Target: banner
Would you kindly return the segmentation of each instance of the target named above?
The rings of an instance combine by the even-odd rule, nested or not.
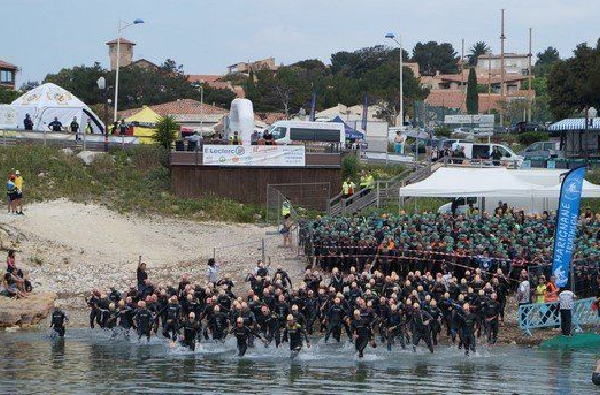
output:
[[[556,281],[556,286],[561,287],[565,287],[569,277],[569,272],[573,250],[576,244],[577,227],[580,202],[585,171],[585,166],[581,166],[570,171],[565,177],[562,183],[561,188],[556,227],[555,226],[553,261],[552,271]]]
[[[314,91],[312,96],[311,111],[310,109],[309,121],[314,122],[316,118],[316,95],[317,97],[316,91]]]
[[[368,117],[368,96],[367,92],[363,92],[362,114],[362,118],[361,129],[366,132],[367,131]]]
[[[306,165],[305,156],[305,147],[300,145],[285,145],[276,146],[254,145],[204,145],[203,149],[202,164],[208,166],[243,166],[266,167],[303,167]]]

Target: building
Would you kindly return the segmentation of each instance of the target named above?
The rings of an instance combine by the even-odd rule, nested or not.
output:
[[[235,74],[240,73],[245,74],[249,74],[250,70],[254,70],[253,71],[265,69],[274,71],[278,69],[278,67],[275,61],[275,58],[271,57],[266,59],[249,62],[242,62],[236,63],[228,67],[228,74]]]
[[[189,99],[179,99],[179,100],[146,107],[161,116],[171,115],[181,126],[190,127],[211,127],[218,123],[222,120],[223,116],[229,113],[227,109],[206,104],[201,104],[200,101]],[[119,119],[123,119],[128,118],[143,111],[145,107],[119,112]]]
[[[0,60],[0,87],[6,88],[10,90],[15,90],[16,81],[17,67],[13,64]]]
[[[505,53],[504,57],[505,71],[506,75],[517,75],[526,76],[528,75],[529,61],[529,57],[527,54]],[[501,56],[488,53],[478,56],[477,64],[476,68],[477,74],[485,74],[490,73],[490,67],[492,75],[497,75],[501,74]]]
[[[125,67],[129,66],[132,62],[133,54],[133,48],[136,44],[133,42],[121,37],[119,40],[119,67]],[[117,65],[117,38],[106,43],[109,48],[110,70],[115,70]]]
[[[419,77],[420,76],[420,72],[419,65],[417,62],[403,62],[402,66],[405,67],[406,67],[412,70],[415,77]]]
[[[201,83],[209,86],[214,89],[229,90],[236,94],[237,98],[245,98],[245,92],[242,86],[233,84],[229,81],[223,81],[219,80],[224,76],[216,75],[190,75],[186,77],[192,85],[199,87]]]
[[[467,69],[460,74],[437,74],[434,76],[421,76],[421,86],[432,91],[440,90],[461,91],[466,92],[468,85],[468,78],[469,70]],[[489,73],[488,70],[482,71],[478,68],[475,68],[478,85],[486,85],[491,84],[491,88],[492,92],[500,92],[501,77],[499,74]],[[513,93],[522,90],[523,86],[523,82],[527,80],[528,76],[511,74],[505,74],[505,84],[507,93]]]
[[[155,63],[145,59],[140,59],[130,63],[129,67],[136,67],[141,68],[147,70],[158,69],[158,67]]]

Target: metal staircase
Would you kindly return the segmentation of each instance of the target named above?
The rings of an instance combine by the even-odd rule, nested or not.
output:
[[[371,190],[367,193],[365,189],[357,191],[351,198],[345,199],[341,193],[330,200],[330,215],[338,215],[351,214],[359,211],[367,207],[375,205],[376,207],[392,205],[398,202],[399,196],[398,192],[400,188],[406,185],[422,181],[443,165],[437,163],[433,163],[426,166],[414,169],[410,169],[388,180],[382,180],[376,181],[375,188]]]

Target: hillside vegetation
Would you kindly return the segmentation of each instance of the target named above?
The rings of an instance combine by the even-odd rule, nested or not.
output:
[[[173,196],[170,191],[170,177],[167,151],[155,146],[143,146],[135,147],[128,151],[115,150],[109,154],[98,157],[88,166],[73,153],[54,148],[34,145],[0,147],[0,174],[9,175],[12,169],[18,169],[24,177],[24,194],[25,202],[51,200],[61,198],[66,198],[79,203],[99,203],[119,212],[134,212],[138,214],[153,214],[172,215],[201,220],[208,220],[250,222],[254,221],[254,215],[261,212],[260,208],[217,197],[210,197],[202,199],[183,199]]]

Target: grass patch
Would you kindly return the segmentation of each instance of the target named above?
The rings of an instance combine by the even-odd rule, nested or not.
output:
[[[62,198],[66,198],[79,203],[99,203],[121,213],[155,214],[179,216],[201,220],[211,220],[245,222],[254,222],[254,214],[264,214],[263,208],[217,197],[209,197],[201,199],[183,199],[170,194],[170,171],[168,165],[168,152],[157,146],[139,146],[127,151],[113,150],[108,155],[100,156],[89,167],[74,154],[68,154],[59,149],[35,145],[20,145],[22,146],[0,148],[0,174],[8,175],[12,169],[19,169],[24,178],[24,195],[26,202],[38,202]]]

